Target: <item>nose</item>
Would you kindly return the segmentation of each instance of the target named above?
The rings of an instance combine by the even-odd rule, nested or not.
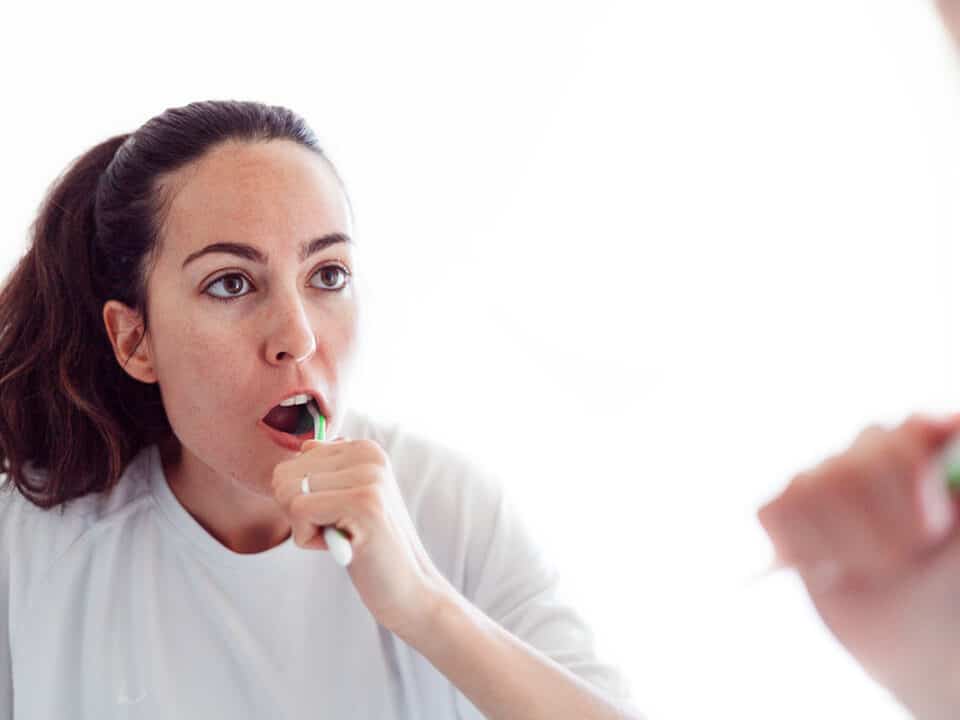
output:
[[[275,303],[269,311],[272,321],[265,348],[267,363],[278,364],[291,361],[300,363],[312,356],[317,346],[314,330],[298,293],[293,293],[284,302]]]

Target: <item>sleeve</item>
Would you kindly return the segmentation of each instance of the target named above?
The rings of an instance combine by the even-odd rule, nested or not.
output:
[[[621,669],[596,657],[594,633],[579,612],[563,598],[560,574],[556,566],[533,538],[516,504],[501,483],[490,478],[484,485],[489,492],[473,504],[476,514],[483,515],[485,505],[490,519],[486,523],[475,515],[471,523],[478,537],[467,544],[475,558],[467,563],[467,599],[509,632],[592,685],[618,705],[625,717],[641,717],[640,711],[634,703],[631,686]],[[457,692],[456,707],[461,720],[479,720],[483,717],[465,695]],[[486,524],[487,532],[479,532]]]
[[[0,482],[0,720],[13,720],[13,692],[12,665],[10,643],[10,583],[11,545],[8,534],[12,523],[12,494],[4,482]]]

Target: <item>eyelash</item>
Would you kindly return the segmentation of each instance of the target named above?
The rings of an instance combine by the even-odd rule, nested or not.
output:
[[[243,273],[236,272],[232,272],[220,276],[205,286],[203,293],[212,299],[219,302],[229,303],[244,297],[249,293],[224,297],[213,295],[208,292],[209,289],[226,278],[237,277],[242,277],[252,288],[253,284]],[[335,268],[341,271],[344,276],[344,282],[342,286],[338,288],[314,288],[321,289],[326,292],[341,292],[346,289],[350,282],[352,274],[350,270],[343,266],[335,263],[330,263],[319,268],[310,277],[312,277],[329,268]]]

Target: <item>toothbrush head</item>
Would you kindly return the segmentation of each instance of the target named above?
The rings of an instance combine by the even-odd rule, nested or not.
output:
[[[324,441],[325,439],[326,419],[315,406],[312,401],[307,403],[306,407],[308,411],[313,419],[314,429],[314,439]]]

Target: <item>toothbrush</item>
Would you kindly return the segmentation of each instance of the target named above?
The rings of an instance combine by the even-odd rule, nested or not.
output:
[[[937,462],[945,482],[948,492],[952,494],[960,491],[960,435],[949,442],[945,449],[941,451]],[[765,569],[747,576],[744,580],[744,585],[748,586],[781,570],[790,567],[776,557]]]
[[[348,566],[352,559],[352,547],[349,541],[338,528],[329,524],[323,528],[324,538],[333,557],[338,564],[344,567]],[[314,429],[314,439],[325,442],[326,420],[312,402],[308,402],[306,406],[308,411],[313,419]]]
[[[948,490],[953,491],[960,489],[960,436],[950,442],[943,453],[943,461],[947,483]]]

